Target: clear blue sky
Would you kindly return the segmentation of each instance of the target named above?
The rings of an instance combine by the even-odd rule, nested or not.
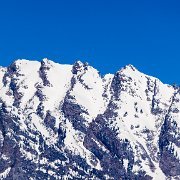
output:
[[[31,0],[27,1],[23,0],[5,0],[0,2],[0,64],[4,66],[8,65],[14,60],[19,58],[34,59],[40,60],[45,57],[61,63],[72,63],[78,59],[85,61],[96,68],[103,74],[108,72],[112,73],[116,72],[119,68],[127,64],[132,64],[140,70],[146,73],[157,77],[166,83],[175,83],[180,84],[180,4],[180,0],[152,0],[148,1],[130,0]]]

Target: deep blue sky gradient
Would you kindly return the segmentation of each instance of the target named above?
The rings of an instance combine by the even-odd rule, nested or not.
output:
[[[83,61],[87,61],[102,73],[114,73],[121,67],[127,64],[132,64],[143,72],[160,78],[163,82],[171,84],[175,82],[180,85],[180,1],[178,0],[153,0],[149,1],[129,0],[31,0],[27,1],[21,0],[6,0],[0,2],[0,65],[6,66],[16,59],[23,58],[40,60],[45,57],[60,63],[74,63],[75,60],[79,59]]]

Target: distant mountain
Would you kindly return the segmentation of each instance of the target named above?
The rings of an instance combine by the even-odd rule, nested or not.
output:
[[[78,61],[73,65],[63,65],[55,63],[45,58],[42,62],[23,60],[18,60],[6,68],[0,66],[0,179],[15,180],[51,180],[68,179],[131,180],[152,180],[180,179],[180,88],[164,84],[156,78],[144,74],[140,72],[134,67],[130,65],[124,67],[114,74],[108,74],[102,77],[97,70],[85,63]]]

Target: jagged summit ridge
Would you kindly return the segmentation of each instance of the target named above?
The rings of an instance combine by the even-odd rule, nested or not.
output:
[[[132,65],[128,65],[122,68],[114,74],[108,74],[102,77],[98,71],[87,63],[77,61],[72,65],[64,65],[56,63],[46,58],[40,62],[36,61],[20,60],[16,61],[6,68],[0,68],[0,179],[72,179],[76,178],[85,179],[171,179],[176,179],[180,178],[180,145],[179,141],[180,137],[180,92],[179,88],[164,84],[156,78],[144,74],[140,72]]]

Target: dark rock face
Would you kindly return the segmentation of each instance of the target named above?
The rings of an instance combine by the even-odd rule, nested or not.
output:
[[[122,89],[122,77],[120,73],[118,72],[117,72],[114,77],[112,81],[111,88],[111,92],[112,90],[114,95],[117,99],[118,98],[120,93]]]
[[[49,81],[47,76],[47,72],[50,68],[46,62],[44,61],[42,61],[41,64],[41,66],[39,70],[39,75],[41,78],[43,82],[43,85],[46,86],[50,86],[51,85]]]
[[[78,130],[85,133],[86,131],[85,119],[82,116],[83,113],[88,114],[87,112],[80,107],[80,105],[73,103],[73,97],[71,97],[68,93],[63,104],[62,109],[62,110],[64,114],[65,118],[69,119],[73,126],[75,130]]]
[[[175,138],[175,137],[173,137],[172,133],[176,132],[175,129],[176,125],[177,126],[175,122],[171,122],[167,116],[166,118],[162,128],[159,144],[160,150],[160,166],[165,174],[169,176],[175,176],[180,175],[180,165],[179,167],[180,160],[176,156],[178,155],[174,154],[174,149],[172,145],[173,144],[174,144],[178,147],[180,147],[180,142],[179,144],[180,137]],[[174,135],[176,136],[176,134]]]
[[[164,85],[158,80],[149,76],[144,75],[136,70],[132,65],[127,66],[113,75],[102,78],[96,71],[86,63],[77,61],[71,68],[63,66],[59,70],[53,62],[48,60],[44,60],[40,63],[36,62],[36,65],[31,67],[27,62],[15,62],[4,71],[0,81],[3,85],[0,89],[0,179],[14,180],[45,179],[72,179],[123,180],[180,179],[180,115],[180,91],[178,86],[174,87]],[[49,76],[49,72],[56,68],[55,75],[55,79],[51,82],[52,77]],[[27,67],[33,70],[27,73],[23,69],[26,63]],[[63,68],[64,72],[60,72]]]
[[[174,112],[173,105],[174,105],[178,102],[178,98],[176,97],[179,93],[179,92],[173,96],[172,104],[167,115],[166,115],[164,123],[161,129],[161,132],[159,140],[160,158],[160,166],[164,173],[168,176],[176,176],[180,175],[180,168],[179,163],[180,165],[180,160],[178,156],[177,157],[177,152],[175,151],[175,147],[178,148],[180,148],[180,128],[177,123],[174,119],[173,114],[177,114],[179,113],[175,110]]]
[[[50,111],[47,111],[46,118],[45,116],[44,122],[46,126],[47,127],[53,130],[54,131],[58,130],[55,128],[56,118],[51,115]]]
[[[76,62],[75,62],[72,69],[72,73],[76,75],[79,73],[77,72],[86,71],[88,68],[88,64],[87,63],[83,63],[79,61],[78,61]]]
[[[94,121],[93,121],[88,130],[88,132],[85,138],[84,143],[85,147],[91,151],[100,161],[104,173],[107,174],[115,179],[118,179],[124,177],[124,179],[127,179],[128,177],[132,177],[132,173],[131,172],[133,163],[134,163],[133,157],[133,153],[129,144],[128,140],[122,141],[118,140],[114,131],[110,129],[104,120],[103,117],[99,117]],[[128,159],[128,164],[127,173],[123,165],[123,159]],[[106,151],[102,149],[102,148],[98,146],[98,143],[105,147]]]

